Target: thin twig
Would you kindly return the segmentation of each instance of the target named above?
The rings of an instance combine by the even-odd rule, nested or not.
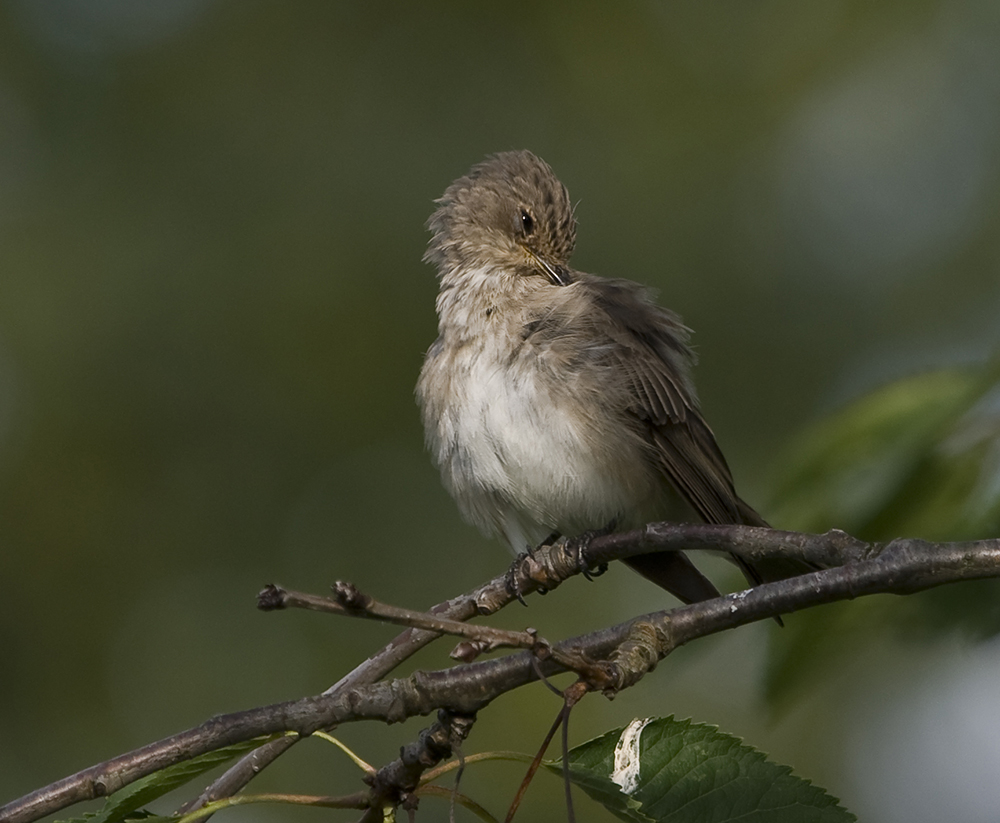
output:
[[[354,687],[378,681],[385,677],[399,665],[439,636],[436,632],[408,629],[325,691],[324,695],[337,694]],[[301,738],[285,737],[263,746],[246,755],[212,783],[198,796],[180,808],[179,813],[193,810],[215,800],[234,795]],[[500,607],[512,599],[501,575],[471,591],[438,604],[430,609],[431,613],[459,621],[467,620],[482,612],[479,603],[488,601]]]
[[[545,753],[555,734],[564,721],[566,707],[564,704],[545,737],[530,765],[516,793],[505,819],[505,823],[511,823],[535,774],[540,766]]]
[[[262,609],[267,611],[288,608],[299,608],[344,616],[361,618],[470,639],[481,644],[488,650],[504,647],[530,649],[544,643],[531,633],[506,630],[475,624],[468,624],[436,615],[386,604],[360,592],[353,584],[338,581],[335,585],[336,599],[288,590],[273,584],[266,587],[257,597]]]

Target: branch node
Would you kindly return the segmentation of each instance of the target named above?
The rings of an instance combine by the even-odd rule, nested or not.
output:
[[[582,679],[579,679],[564,690],[565,704],[567,708],[571,708],[581,701],[585,695],[594,689],[591,684]]]
[[[387,805],[404,806],[417,788],[423,773],[451,755],[454,748],[460,745],[469,734],[476,718],[475,714],[454,713],[441,708],[436,722],[419,733],[417,740],[401,747],[399,758],[378,770],[374,775],[366,776],[365,781],[372,789],[369,800],[369,808],[382,808]]]
[[[840,529],[832,528],[823,534],[836,554],[831,559],[830,565],[842,565],[855,560],[862,560],[878,554],[878,545],[868,543],[857,538]]]
[[[467,640],[461,642],[456,645],[449,655],[453,659],[465,663],[470,663],[477,659],[480,655],[491,650],[492,644],[483,640]]]
[[[654,669],[658,663],[672,648],[669,642],[669,629],[659,628],[647,621],[636,621],[630,628],[625,639],[614,651],[607,666],[607,684],[601,689],[607,697],[611,697],[618,692],[635,684],[646,674]]]
[[[532,638],[534,642],[530,650],[535,657],[541,661],[547,660],[551,658],[553,654],[553,649],[551,643],[546,639],[539,636],[537,630],[529,627],[525,629],[525,633]]]
[[[363,593],[353,584],[349,582],[338,580],[331,587],[335,601],[344,608],[352,612],[361,613],[368,611],[374,601],[371,597]]]
[[[286,608],[285,595],[285,591],[281,587],[274,584],[268,584],[257,594],[257,606],[259,610],[266,611],[282,610]]]

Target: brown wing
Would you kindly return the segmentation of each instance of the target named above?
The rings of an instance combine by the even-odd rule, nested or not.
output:
[[[707,523],[764,522],[736,496],[729,468],[710,429],[700,414],[689,372],[694,359],[688,344],[688,331],[673,314],[651,303],[641,286],[626,281],[605,280],[592,282],[599,304],[609,317],[615,338],[611,351],[615,367],[625,377],[630,412],[646,426],[658,467],[676,490]]]
[[[681,383],[669,375],[662,375],[664,368],[638,370],[634,365],[633,396],[639,400],[633,412],[646,423],[658,466],[673,487],[692,507],[705,522],[716,524],[740,523],[767,526],[766,522],[736,494],[729,468],[710,429],[691,399],[678,390]],[[656,582],[655,574],[668,573],[672,579],[678,579],[675,569],[663,569],[662,554],[639,557],[638,571]],[[763,582],[764,575],[741,558],[733,557],[750,584]],[[705,598],[690,598],[689,602]]]
[[[675,315],[652,304],[640,287],[625,281],[604,281],[596,286],[603,293],[602,306],[616,322],[617,340],[614,349],[617,367],[627,380],[631,412],[645,426],[657,466],[674,489],[706,523],[768,526],[765,520],[736,494],[730,469],[707,423],[700,413],[689,373],[694,358],[687,344],[687,331]],[[665,560],[666,554],[636,557],[631,564],[642,574],[690,603],[713,595],[714,588],[684,557],[684,569],[676,559]],[[751,585],[811,571],[810,567],[794,561],[777,561],[754,565],[733,557]]]

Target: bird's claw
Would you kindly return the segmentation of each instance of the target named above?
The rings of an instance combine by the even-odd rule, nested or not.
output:
[[[518,581],[518,572],[521,565],[524,560],[532,557],[530,548],[526,551],[518,554],[507,570],[504,577],[505,587],[508,593],[524,606],[527,606]]]
[[[595,569],[591,570],[587,568],[581,568],[580,570],[582,574],[588,581],[592,581],[596,578],[601,576],[608,571],[608,563],[600,563]]]
[[[587,554],[588,547],[593,538],[606,534],[612,529],[609,527],[605,529],[587,531],[575,537],[567,539],[564,551],[569,554],[575,564],[577,571],[590,581],[604,574],[608,569],[608,563],[601,563],[592,569]]]

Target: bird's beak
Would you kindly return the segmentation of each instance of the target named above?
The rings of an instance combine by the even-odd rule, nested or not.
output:
[[[563,286],[568,285],[571,281],[568,271],[562,266],[554,266],[532,251],[528,249],[528,254],[540,270],[540,273],[548,279],[551,284],[559,286]]]

